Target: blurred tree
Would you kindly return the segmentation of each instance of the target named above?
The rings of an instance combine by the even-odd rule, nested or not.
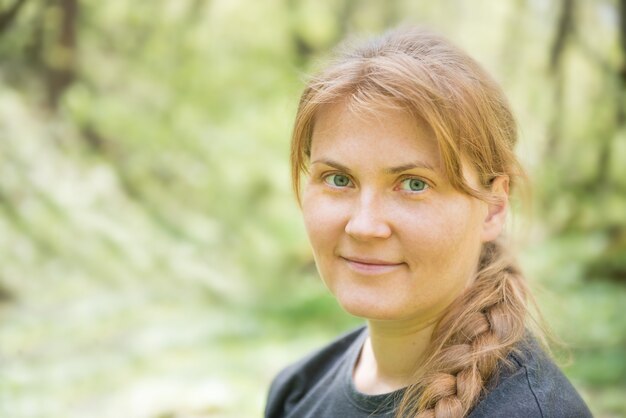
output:
[[[45,74],[47,82],[48,102],[49,106],[54,109],[58,107],[60,98],[76,77],[77,22],[78,12],[78,0],[48,0],[46,13],[50,19],[50,27],[47,36],[52,41],[46,46],[45,57],[43,61]]]
[[[575,10],[576,4],[575,0],[561,0],[560,9],[556,32],[550,52],[549,69],[554,85],[554,105],[551,118],[548,135],[546,151],[546,160],[549,161],[555,158],[558,153],[559,144],[562,135],[561,128],[563,116],[563,97],[564,91],[563,56],[572,35],[575,29]]]
[[[552,78],[554,95],[552,115],[549,125],[545,161],[560,161],[546,169],[555,171],[560,179],[544,198],[543,207],[551,207],[556,191],[566,189],[579,203],[571,206],[569,217],[556,228],[562,233],[602,233],[607,239],[606,250],[595,259],[589,261],[587,272],[589,277],[603,277],[619,280],[626,278],[626,241],[624,235],[626,228],[626,213],[614,215],[608,213],[615,212],[614,205],[623,205],[626,200],[626,188],[614,174],[612,153],[615,149],[615,142],[626,129],[625,111],[626,99],[626,0],[620,0],[614,13],[617,17],[615,30],[618,49],[616,60],[611,61],[608,50],[587,45],[578,13],[579,5],[575,0],[561,0],[554,39],[550,50],[549,71]],[[564,105],[564,96],[580,86],[567,81],[565,68],[571,66],[566,61],[566,51],[571,47],[586,60],[598,75],[601,88],[611,100],[604,103],[598,111],[605,111],[604,106],[613,114],[607,118],[607,123],[597,126],[596,115],[597,109],[592,105],[584,116],[587,120],[585,129],[594,140],[593,152],[597,157],[595,168],[587,176],[572,184],[561,174],[570,171],[571,160],[564,151],[576,146],[570,138],[573,133],[571,129],[564,131],[562,126],[576,116],[569,115]],[[582,154],[573,158],[585,158]]]
[[[337,10],[332,15],[335,21],[333,25],[336,29],[331,37],[323,44],[318,43],[310,39],[304,31],[302,26],[296,21],[291,26],[291,37],[295,52],[297,62],[302,66],[309,62],[311,57],[318,56],[320,52],[325,51],[336,44],[348,34],[351,28],[351,21],[359,3],[355,0],[343,0],[338,2],[334,5]],[[300,9],[304,2],[296,0],[287,0],[287,9],[290,15],[297,16],[301,14]]]
[[[0,11],[0,35],[8,30],[11,26],[18,14],[21,9],[26,2],[26,0],[15,0],[15,2],[5,10]]]
[[[0,34],[4,33],[10,28],[15,27],[15,32],[3,51],[10,59],[8,67],[13,71],[12,76],[20,83],[28,83],[33,73],[43,82],[43,86],[46,92],[45,101],[50,110],[56,110],[63,94],[76,78],[76,70],[77,62],[76,55],[78,36],[77,28],[78,12],[78,0],[44,0],[37,4],[33,3],[29,5],[26,0],[16,0],[13,4],[0,13]]]

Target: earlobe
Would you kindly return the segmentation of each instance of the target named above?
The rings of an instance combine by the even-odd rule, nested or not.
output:
[[[508,176],[498,176],[492,181],[491,188],[491,195],[495,200],[487,204],[487,213],[483,223],[482,242],[487,242],[495,240],[500,234],[504,228],[506,218],[508,210],[509,184],[509,180]]]

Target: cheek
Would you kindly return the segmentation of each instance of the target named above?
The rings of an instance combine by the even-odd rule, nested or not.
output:
[[[405,241],[410,252],[410,257],[423,265],[425,260],[432,268],[439,269],[449,266],[452,271],[463,265],[467,264],[471,265],[474,261],[476,249],[480,244],[480,225],[475,206],[463,198],[462,200],[441,205],[424,206],[412,214],[411,219],[405,219],[403,224],[411,226],[404,229]]]
[[[316,255],[323,249],[332,248],[329,244],[339,236],[345,227],[344,222],[346,211],[342,204],[314,190],[304,190],[302,201],[302,210],[303,218],[309,239]]]

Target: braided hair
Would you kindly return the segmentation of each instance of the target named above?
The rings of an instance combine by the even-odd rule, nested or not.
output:
[[[454,303],[450,306],[439,322],[432,338],[429,357],[424,366],[426,372],[417,384],[409,387],[400,406],[398,416],[416,416],[420,418],[432,417],[443,418],[462,417],[468,414],[486,388],[487,383],[499,367],[506,364],[506,358],[524,336],[527,307],[526,303],[528,292],[523,276],[501,242],[493,241],[484,245],[478,273],[473,285]]]

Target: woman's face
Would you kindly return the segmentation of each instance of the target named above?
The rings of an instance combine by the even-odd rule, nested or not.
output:
[[[435,319],[471,281],[476,270],[482,242],[486,240],[484,224],[490,210],[486,203],[456,191],[449,183],[444,174],[436,140],[430,128],[401,111],[384,108],[369,112],[354,113],[344,104],[328,105],[318,114],[312,137],[310,175],[303,190],[302,201],[304,220],[318,269],[324,282],[345,310],[354,315],[370,319],[423,321]],[[477,175],[465,164],[464,171],[468,183],[476,187]]]

